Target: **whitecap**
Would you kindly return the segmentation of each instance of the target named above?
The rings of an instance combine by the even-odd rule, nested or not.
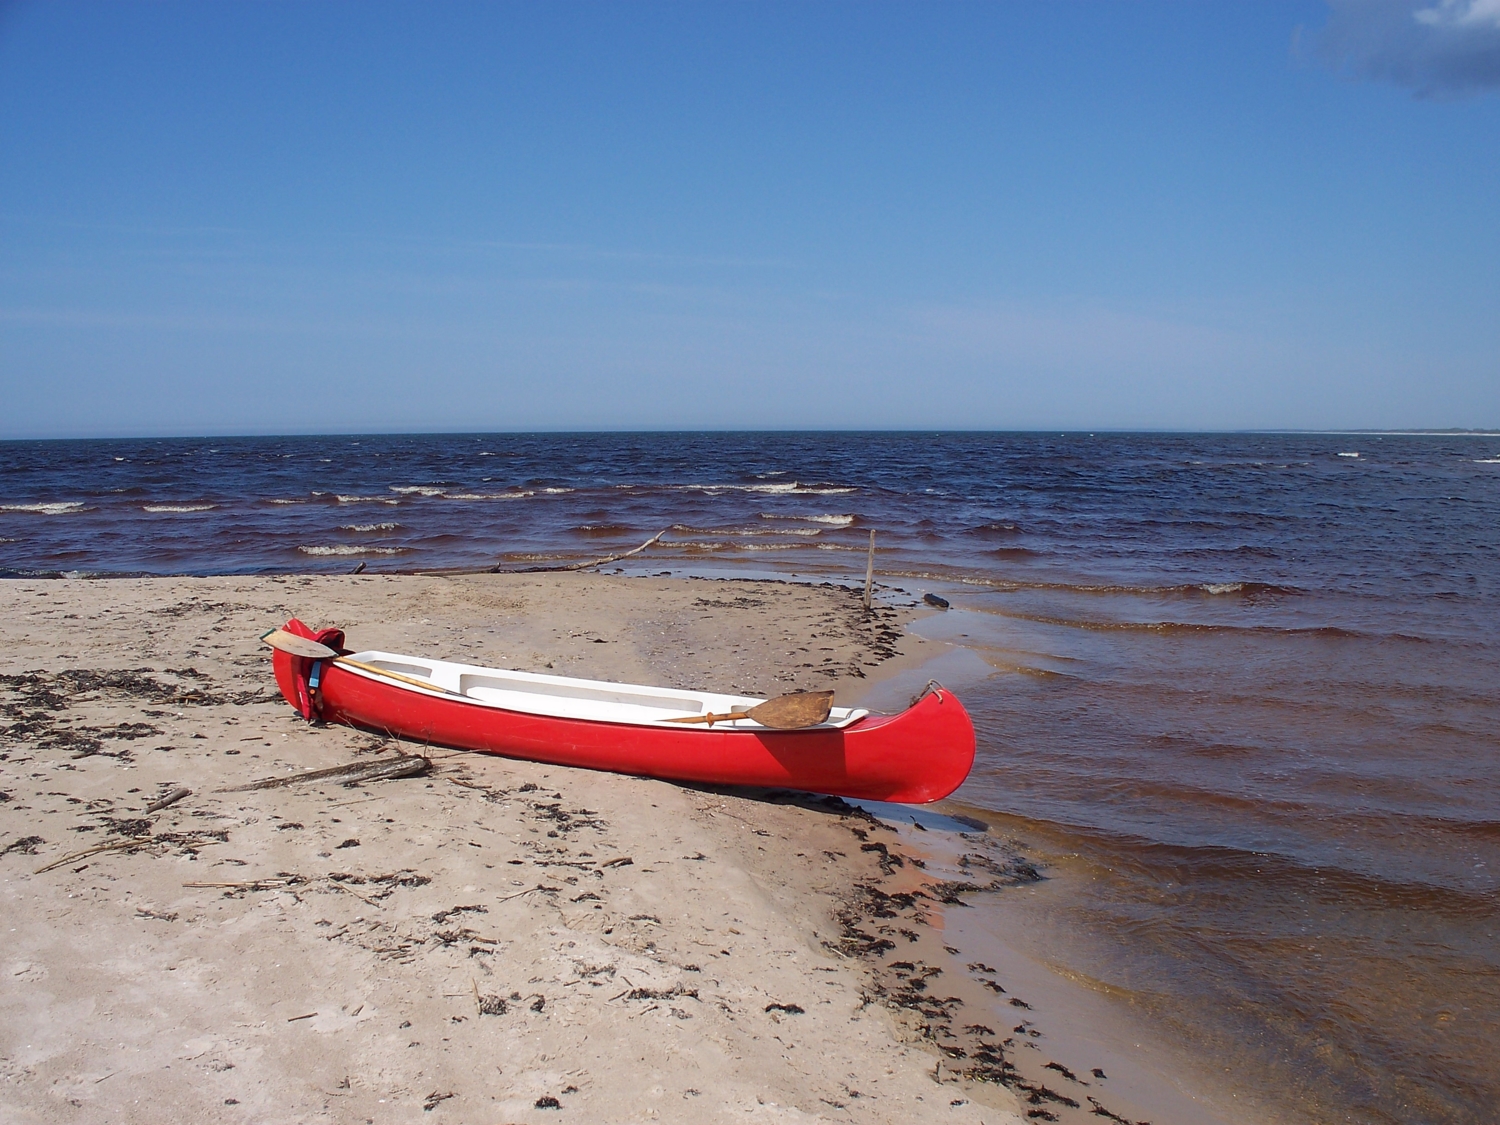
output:
[[[1485,464],[1500,464],[1500,458],[1493,458],[1489,459],[1475,459],[1472,463]]]
[[[0,505],[0,511],[27,512],[51,515],[62,514],[69,514],[83,510],[84,502],[58,502],[56,503],[44,503],[9,505]]]
[[[447,492],[446,488],[429,486],[391,486],[389,491],[401,494],[414,494],[429,497],[443,495]]]
[[[402,553],[404,549],[398,548],[366,547],[345,545],[323,546],[305,545],[298,548],[300,552],[310,555],[321,556],[336,556],[370,554],[377,555],[394,555]]]
[[[1337,456],[1345,458],[1360,458],[1360,453],[1356,451],[1351,451],[1349,452],[1339,452]]]
[[[389,505],[397,505],[401,501],[381,496],[365,496],[336,494],[336,500],[340,503],[357,503],[370,502],[383,503]]]
[[[676,486],[668,486],[681,490],[690,490],[710,492],[737,491],[771,494],[825,495],[851,493],[857,490],[851,486],[822,485],[803,485],[798,481],[761,484],[691,484]]]
[[[848,526],[853,523],[856,517],[851,514],[788,515],[767,513],[760,513],[761,518],[771,520],[795,520],[805,522],[816,522],[838,527]]]
[[[1200,589],[1209,594],[1218,595],[1224,594],[1237,593],[1243,590],[1243,583],[1237,582],[1229,582],[1227,583],[1206,583],[1201,585]]]
[[[155,513],[186,513],[206,511],[216,508],[215,504],[207,503],[205,504],[165,504],[143,505],[143,511]]]
[[[683,490],[689,490],[713,492],[732,491],[741,491],[772,494],[794,493],[800,487],[794,482],[747,485],[743,484],[723,484],[707,483],[676,486]]]
[[[536,494],[531,491],[522,490],[516,492],[494,493],[454,493],[445,495],[446,499],[461,501],[510,500],[525,498]]]
[[[562,494],[574,492],[576,489],[565,487],[551,487],[540,490],[546,494]]]
[[[364,533],[395,530],[402,526],[394,522],[385,522],[376,524],[342,525],[339,530]]]
[[[790,536],[809,537],[821,534],[822,528],[700,528],[682,525],[673,525],[672,530],[685,534],[731,536]]]

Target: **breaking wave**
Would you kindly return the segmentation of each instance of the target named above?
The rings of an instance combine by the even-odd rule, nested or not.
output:
[[[692,553],[719,552],[756,552],[797,550],[803,545],[796,543],[739,543],[722,541],[675,541],[667,545]]]
[[[851,514],[822,514],[802,515],[780,514],[761,512],[760,518],[770,520],[786,520],[821,523],[837,527],[848,526],[853,523],[856,517]]]
[[[652,484],[623,483],[613,486],[618,489],[628,490],[693,491],[714,495],[729,492],[744,492],[779,495],[829,495],[854,493],[857,487],[828,484],[804,484],[794,481],[759,484],[720,483]]]
[[[23,512],[29,512],[48,515],[69,514],[84,510],[85,506],[83,502],[59,502],[55,503],[43,503],[8,505],[0,505],[0,511]]]
[[[154,513],[187,513],[213,510],[218,506],[210,502],[201,504],[165,504],[143,505],[142,511]]]
[[[514,500],[526,498],[535,495],[535,492],[526,490],[512,492],[490,493],[436,493],[446,499],[458,501]]]
[[[395,555],[405,553],[406,548],[370,547],[343,545],[324,546],[308,545],[298,546],[298,551],[307,555],[318,556],[373,555]]]
[[[698,528],[674,523],[672,530],[685,534],[753,537],[770,536],[782,536],[809,537],[821,534],[822,528]]]

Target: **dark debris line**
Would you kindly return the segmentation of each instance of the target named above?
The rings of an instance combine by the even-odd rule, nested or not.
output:
[[[913,960],[885,960],[904,943],[915,943],[921,938],[917,928],[930,925],[929,912],[941,905],[967,906],[965,896],[995,892],[1039,881],[1044,877],[1035,864],[1012,846],[987,842],[963,852],[956,861],[963,878],[932,881],[912,889],[889,891],[877,884],[912,866],[925,867],[913,857],[900,855],[891,844],[870,839],[875,832],[893,830],[860,808],[831,804],[866,854],[871,854],[880,870],[880,878],[855,883],[836,914],[840,937],[823,943],[845,957],[858,957],[871,965],[873,978],[864,1002],[879,1003],[913,1017],[917,1034],[932,1043],[953,1066],[937,1068],[968,1080],[1005,1086],[1022,1098],[1028,1120],[1059,1121],[1058,1111],[1083,1109],[1078,1099],[1029,1078],[1018,1069],[1012,1057],[1020,1042],[1037,1040],[1042,1034],[1024,1019],[1005,1036],[979,1022],[957,1027],[963,998],[936,991],[943,969]],[[990,967],[977,962],[967,966],[980,985],[999,996],[1005,992]],[[1090,1097],[1088,1113],[1127,1125],[1149,1125],[1132,1121],[1105,1107],[1098,1098]],[[1064,1066],[1050,1062],[1043,1067],[1080,1086],[1090,1085]],[[1010,996],[1009,1005],[1029,1010],[1025,1001]]]

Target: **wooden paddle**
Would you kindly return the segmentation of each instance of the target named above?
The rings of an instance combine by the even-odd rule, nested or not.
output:
[[[292,634],[282,629],[273,629],[259,638],[272,647],[290,654],[316,660],[324,660],[351,667],[427,690],[467,698],[463,693],[451,690],[426,680],[411,677],[377,666],[353,660],[340,655],[333,649],[318,642]]]
[[[706,723],[711,726],[718,722],[731,722],[743,719],[750,719],[765,727],[776,729],[800,729],[815,726],[826,721],[830,715],[834,691],[789,693],[763,702],[744,711],[716,714],[695,715],[668,719],[664,721],[678,723]]]

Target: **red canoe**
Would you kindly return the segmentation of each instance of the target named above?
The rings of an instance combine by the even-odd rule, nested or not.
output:
[[[285,631],[326,644],[353,660],[405,678],[400,680],[344,664],[273,652],[274,673],[283,696],[303,714],[414,740],[547,763],[716,785],[778,787],[880,801],[923,803],[946,797],[964,781],[974,760],[975,736],[969,715],[952,693],[933,684],[899,715],[875,715],[859,709],[834,708],[826,722],[802,730],[771,730],[745,719],[729,725],[676,725],[669,718],[744,710],[763,701],[752,698],[577,679],[479,667],[375,651],[348,653],[337,629],[315,633],[294,618]]]

